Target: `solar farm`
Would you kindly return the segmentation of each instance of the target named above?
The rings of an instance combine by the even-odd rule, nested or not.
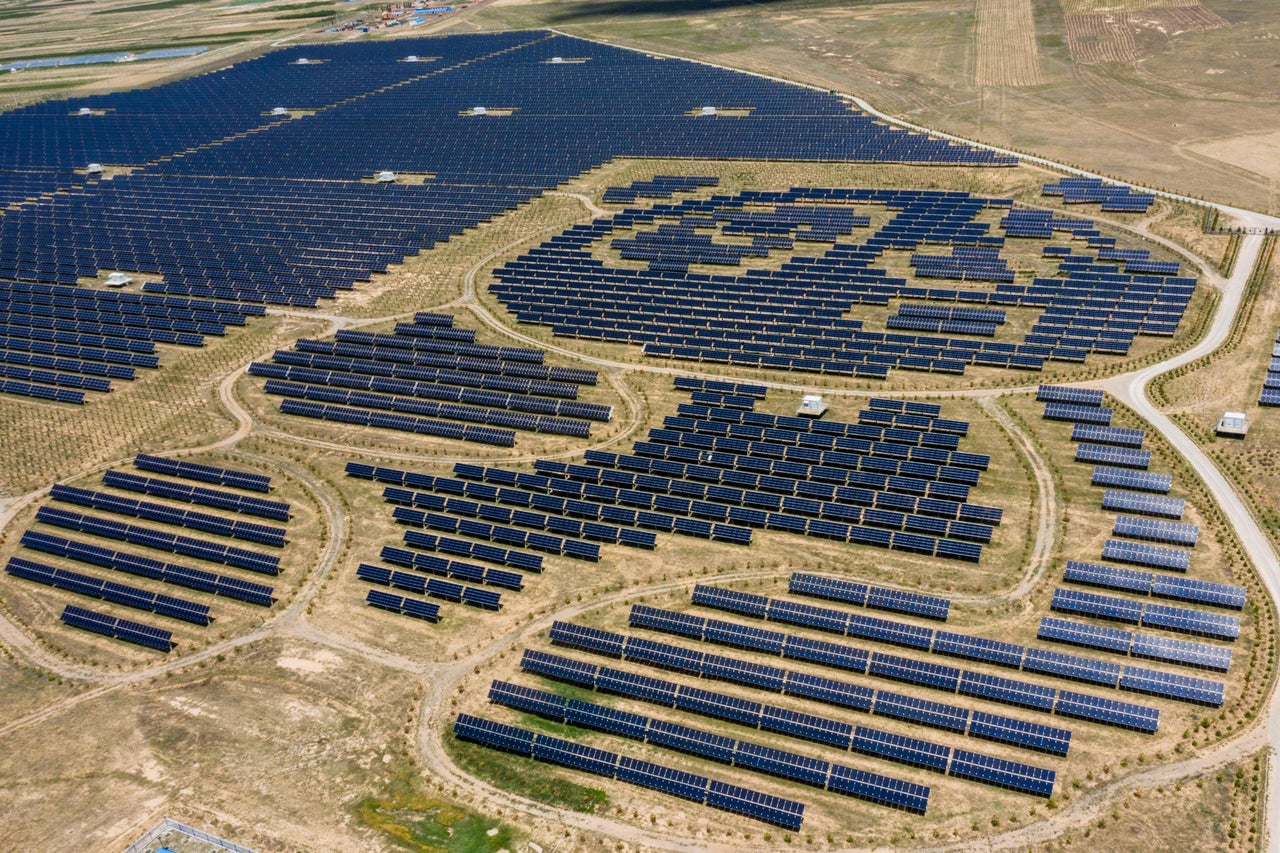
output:
[[[1055,850],[1094,822],[1088,802],[1131,804],[1129,790],[1202,778],[1182,766],[1252,737],[1270,712],[1277,638],[1275,608],[1241,534],[1171,436],[1141,416],[1121,383],[1206,341],[1226,285],[1211,259],[1147,229],[1146,218],[1185,216],[1183,201],[887,123],[838,93],[542,30],[291,43],[197,74],[125,91],[47,100],[0,113],[0,641],[6,775],[25,765],[31,797],[0,822],[0,835],[35,850],[62,825],[88,849],[119,849],[167,817],[256,849],[397,849],[411,826],[474,838],[474,850],[767,850],[798,840],[817,850],[1016,844],[1023,826]],[[98,795],[74,816],[54,806],[88,772]]]

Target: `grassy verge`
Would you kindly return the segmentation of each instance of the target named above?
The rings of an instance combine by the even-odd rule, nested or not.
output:
[[[517,757],[450,737],[447,741],[453,757],[461,769],[472,775],[479,777],[507,791],[548,805],[585,813],[602,811],[607,804],[605,791],[573,783],[548,767],[529,758]]]

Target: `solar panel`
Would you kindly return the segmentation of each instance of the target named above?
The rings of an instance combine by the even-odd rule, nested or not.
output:
[[[1108,539],[1104,544],[1102,557],[1112,561],[1141,565],[1171,571],[1185,572],[1189,569],[1190,552],[1177,549],[1139,543]]]
[[[1094,721],[1147,733],[1153,733],[1158,730],[1160,713],[1158,709],[1121,701],[1061,690],[1058,695],[1054,709],[1055,714]]]
[[[1197,544],[1199,533],[1199,526],[1177,522],[1134,517],[1121,515],[1117,518],[1113,530],[1113,535],[1134,539],[1191,547]]]
[[[1053,610],[1066,613],[1086,615],[1138,625],[1142,618],[1143,604],[1134,600],[1069,589],[1058,588],[1054,591],[1051,606]]]
[[[1105,394],[1099,390],[1061,386],[1039,385],[1037,392],[1037,401],[1066,403],[1089,406],[1101,406]]]
[[[1221,682],[1174,674],[1130,666],[1126,666],[1120,681],[1121,689],[1215,707],[1221,707],[1225,700],[1225,687]]]
[[[945,621],[949,611],[949,600],[915,593],[873,587],[853,582],[793,572],[789,582],[789,591],[834,600],[843,601],[889,611],[922,616]]]
[[[1145,430],[1103,426],[1084,423],[1076,423],[1073,428],[1071,437],[1073,441],[1138,449],[1142,447],[1145,439]]]
[[[1103,494],[1102,509],[1175,519],[1181,519],[1185,503],[1182,499],[1113,489],[1107,489]]]
[[[953,754],[949,769],[949,775],[973,780],[1043,797],[1051,797],[1056,776],[1054,771],[981,755],[964,750],[956,749]]]
[[[1121,672],[1121,666],[1092,659],[1035,648],[1028,648],[1023,661],[1023,671],[1034,672],[1113,687],[1117,685]]]
[[[1045,419],[1104,425],[1110,425],[1113,413],[1111,409],[1092,406],[1051,402],[1046,404],[1043,416]]]
[[[1166,495],[1172,486],[1172,475],[1122,469],[1105,466],[1096,466],[1093,471],[1092,484],[1096,486],[1113,486],[1134,491],[1152,492]]]
[[[1107,465],[1138,469],[1145,469],[1149,466],[1151,459],[1150,451],[1099,444],[1082,444],[1077,445],[1075,456],[1075,462],[1100,463]]]

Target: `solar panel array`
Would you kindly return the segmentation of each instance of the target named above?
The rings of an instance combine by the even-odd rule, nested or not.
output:
[[[1179,498],[1125,491],[1118,489],[1106,489],[1102,501],[1102,509],[1126,512],[1172,519],[1181,519],[1185,506],[1185,501]]]
[[[456,465],[455,474],[499,488],[518,486],[600,505],[597,511],[581,505],[576,512],[624,524],[747,544],[753,527],[789,532],[977,562],[1002,514],[998,509],[966,503],[969,492],[989,463],[988,457],[957,450],[968,423],[941,418],[935,409],[906,411],[899,401],[875,399],[854,424],[755,413],[753,395],[693,390],[694,396],[715,396],[722,405],[687,403],[635,447],[633,455],[588,451],[585,466],[542,460],[535,463],[538,476],[480,466]]]
[[[605,666],[597,666],[572,659],[526,649],[521,660],[521,669],[562,681],[776,733],[923,768],[1045,797],[1051,794],[1056,775],[1052,770],[1016,762],[1011,762],[926,741],[737,698]],[[976,765],[977,771],[969,775],[952,771],[952,759],[962,753],[968,759],[964,765],[956,765],[956,771]]]
[[[519,321],[548,325],[556,335],[636,344],[655,357],[884,379],[891,367],[958,375],[971,364],[1038,371],[1047,360],[1083,361],[1090,352],[1126,354],[1135,334],[1172,335],[1194,288],[1194,278],[1123,273],[1095,258],[1063,260],[1058,276],[1018,285],[997,252],[1005,239],[975,219],[983,210],[1008,208],[1009,200],[980,198],[957,192],[810,187],[777,192],[755,191],[635,208],[570,229],[496,270],[490,289]],[[917,276],[998,280],[994,292],[917,286],[872,265],[889,251],[913,250],[926,243],[951,243],[949,257],[913,253]],[[1040,307],[1044,314],[1021,343],[973,339],[993,335],[1002,309],[954,307],[956,303]],[[690,263],[738,267],[747,259],[793,248],[796,242],[830,243],[821,254],[791,256],[779,269],[751,269],[723,274],[696,271]],[[872,332],[844,316],[854,304],[886,305],[894,298],[919,300],[890,317],[888,332]],[[862,210],[887,205],[893,219],[873,234],[858,235],[870,220]],[[595,250],[606,241],[626,259],[648,262],[643,270],[604,261]],[[715,240],[717,228],[727,238],[751,237],[751,242]],[[1082,235],[1092,231],[1087,221],[1075,229]],[[1006,222],[1006,234],[1014,236],[1018,228]]]
[[[128,620],[67,604],[60,617],[61,621],[68,625],[165,652],[171,651],[173,645],[171,632]]]
[[[456,533],[459,524],[477,532],[476,522],[438,518],[440,514],[481,520],[493,526],[482,538],[585,559],[599,559],[598,546],[578,538],[642,548],[655,548],[654,530],[743,545],[751,542],[753,528],[804,534],[976,562],[1002,515],[1000,509],[967,503],[968,492],[990,460],[955,449],[968,423],[941,418],[936,409],[877,398],[855,424],[763,415],[749,408],[762,387],[740,386],[745,393],[694,390],[692,394],[737,398],[738,409],[689,404],[650,436],[658,441],[637,442],[634,456],[587,450],[585,466],[538,459],[535,474],[462,463],[454,466],[455,479],[352,463],[348,474],[416,490],[388,488],[383,497],[406,508],[395,510],[398,521]],[[723,436],[725,452],[704,453],[697,446]],[[561,538],[511,532],[507,525],[545,530]],[[912,426],[878,426],[874,422],[887,419]],[[765,440],[736,439],[737,434]]]
[[[1101,407],[1105,393],[1099,390],[1062,386],[1040,385],[1037,390],[1037,401],[1044,402],[1066,403],[1076,405]]]
[[[877,587],[845,580],[792,572],[788,586],[789,592],[857,604],[867,607],[946,621],[949,614],[950,600],[922,594]]]
[[[1280,349],[1280,331],[1278,333],[1273,346],[1272,357],[1268,364],[1268,368],[1260,394],[1259,405],[1271,407],[1280,406],[1280,361],[1277,360],[1276,351]]]
[[[1095,406],[1069,403],[1049,402],[1045,405],[1043,417],[1049,420],[1059,420],[1090,424],[1109,425],[1113,414],[1112,409]]]
[[[1111,466],[1099,465],[1094,468],[1091,481],[1094,486],[1112,486],[1127,490],[1163,494],[1167,494],[1172,486],[1172,475],[1118,468]]]
[[[611,406],[576,401],[581,386],[596,384],[596,371],[543,366],[543,350],[476,345],[474,330],[453,327],[454,316],[422,312],[410,323],[398,323],[393,334],[372,335],[339,331],[336,341],[299,340],[294,350],[276,351],[271,362],[253,362],[248,373],[266,378],[265,393],[286,397],[281,411],[343,423],[355,423],[500,446],[513,446],[516,429],[581,438],[589,438],[591,422],[608,422],[612,416]]]
[[[828,678],[821,683],[826,702],[861,711],[899,719],[1057,755],[1066,755],[1070,742],[1070,731],[994,715],[985,715],[985,727],[973,732],[970,711],[944,703],[921,700],[884,690],[874,690]],[[622,657],[623,659],[774,692],[789,692],[788,685],[802,674],[684,647],[590,629],[575,624],[556,621],[550,634],[553,642]],[[867,673],[954,693],[959,681],[959,670],[932,665],[897,656],[875,653],[868,658]],[[665,612],[633,609],[631,622],[662,629],[669,620]]]
[[[38,508],[34,521],[46,527],[29,529],[20,536],[21,547],[77,564],[76,568],[11,556],[6,573],[24,580],[136,610],[143,610],[198,626],[207,626],[214,617],[208,603],[168,594],[169,585],[261,607],[273,606],[273,586],[226,574],[224,566],[272,576],[280,571],[280,555],[172,532],[184,528],[279,549],[286,545],[287,529],[243,519],[246,514],[288,522],[291,505],[242,493],[269,491],[271,478],[257,473],[140,454],[134,461],[137,468],[167,476],[147,477],[120,471],[106,471],[103,485],[189,503],[195,502],[234,514],[227,516],[122,495],[113,491],[88,489],[55,484],[50,491],[51,500],[144,520],[146,525],[127,523],[89,513],[76,512],[45,505]],[[66,622],[111,636],[141,643],[138,632],[112,628],[127,623],[112,616],[89,625],[83,616]],[[142,583],[124,583],[80,570],[90,566],[131,576]],[[191,486],[181,479],[218,483],[242,492]],[[182,556],[182,564],[146,555],[158,551]],[[153,648],[170,649],[170,632],[163,631]],[[216,572],[186,564],[191,560],[218,565]],[[115,546],[121,542],[151,550],[141,552]],[[47,532],[47,526],[63,529],[57,533]]]
[[[1190,552],[1168,547],[1158,546],[1141,543],[1109,539],[1104,542],[1102,557],[1110,561],[1145,566],[1170,571],[1187,572],[1190,564]]]
[[[700,584],[693,592],[693,604],[768,620],[940,654],[962,657],[1015,669],[1125,689],[1121,676],[1128,670],[1117,665],[1093,659],[1067,655],[1036,647],[995,641],[827,608],[821,608]],[[1144,692],[1187,701],[1201,701],[1174,686],[1164,693],[1159,692],[1159,684],[1146,679]],[[1214,682],[1222,693],[1222,683]]]
[[[459,738],[539,760],[608,777],[743,815],[791,830],[798,830],[802,824],[804,804],[730,785],[695,774],[645,762],[547,735],[513,727],[465,714],[459,714],[452,729]]]
[[[701,188],[718,186],[719,178],[712,176],[685,176],[655,175],[652,179],[633,181],[628,187],[610,187],[605,190],[603,198],[604,203],[632,203],[639,197],[652,198],[670,198],[677,192],[683,193],[696,192]]]
[[[1077,445],[1075,455],[1075,462],[1099,463],[1110,466],[1137,469],[1145,469],[1150,465],[1151,457],[1150,451],[1097,444],[1082,443]]]
[[[1073,441],[1090,443],[1096,445],[1110,445],[1137,449],[1141,448],[1145,438],[1145,430],[1104,426],[1082,423],[1075,423],[1071,437]]]
[[[1053,713],[1058,691],[1053,688],[1020,680],[991,676],[984,673],[916,661],[904,664],[905,659],[872,652],[853,646],[809,639],[803,636],[757,628],[745,625],[634,604],[630,616],[630,624],[718,644],[742,648],[862,674],[874,674],[1018,707]],[[1148,707],[1091,697],[1109,706],[1094,713],[1082,708],[1072,716],[1105,724],[1153,732],[1158,725],[1159,712]],[[867,690],[827,679],[808,686],[822,691],[807,694],[811,698],[837,705],[866,704]],[[1123,707],[1123,715],[1114,712]]]
[[[1199,536],[1199,526],[1186,523],[1121,515],[1117,517],[1112,535],[1128,538],[1189,547],[1195,547]]]
[[[1138,191],[1128,186],[1106,183],[1102,179],[1080,176],[1061,177],[1057,182],[1044,184],[1042,190],[1044,196],[1061,196],[1065,204],[1100,203],[1102,212],[1146,212],[1155,199],[1154,194]]]
[[[141,90],[29,106],[5,114],[0,133],[10,143],[0,158],[0,196],[19,205],[0,225],[0,279],[67,286],[102,270],[128,270],[154,278],[144,289],[160,294],[308,306],[537,195],[618,155],[1004,164],[1014,159],[886,127],[832,95],[688,62],[664,60],[542,31],[379,44],[292,47],[190,79]],[[752,113],[742,118],[689,116],[688,100],[718,96],[753,103]],[[367,183],[362,178],[381,168],[435,176],[421,185]],[[458,104],[515,99],[519,109],[510,117],[472,116]],[[132,168],[111,181],[85,180],[74,173],[92,161]],[[308,113],[305,121],[270,113],[261,101],[263,91]],[[394,134],[367,133],[406,114],[430,117]],[[587,63],[549,63],[549,54],[568,49],[589,55]],[[101,294],[105,307],[132,306],[138,294]],[[419,49],[436,57],[426,64],[400,62],[404,50]],[[5,391],[27,383],[5,381]]]
[[[928,787],[750,742],[712,734],[705,731],[550,693],[495,680],[488,691],[491,702],[526,711],[566,724],[594,729],[654,745],[673,748],[718,762],[755,770],[783,778],[919,814],[926,812],[930,791]]]
[[[75,404],[86,402],[85,392],[110,393],[113,381],[133,381],[139,370],[159,368],[159,345],[202,347],[207,336],[223,337],[228,326],[244,326],[248,318],[264,313],[263,307],[155,294],[102,291],[27,281],[6,281],[0,271],[0,392]],[[0,195],[4,185],[4,172],[0,168]],[[96,268],[84,275],[97,275]]]
[[[1072,614],[1083,615],[1209,637],[1216,639],[1233,641],[1240,636],[1240,620],[1238,616],[1139,601],[1131,599],[1059,588],[1055,590],[1051,606],[1054,610]]]
[[[404,531],[402,545],[384,545],[379,558],[395,568],[362,563],[357,573],[362,580],[490,609],[500,608],[500,593],[456,583],[462,581],[514,591],[524,589],[525,573],[542,573],[544,554],[594,562],[600,559],[600,542],[652,550],[657,545],[653,529],[734,542],[734,527],[656,513],[641,513],[620,505],[598,502],[601,495],[587,495],[579,482],[460,463],[455,466],[456,479],[352,461],[346,465],[347,475],[386,484],[382,496],[393,507],[392,518],[411,529]]]
[[[1247,591],[1242,587],[1194,579],[1073,561],[1069,561],[1064,576],[1066,580],[1099,587],[1122,590],[1171,599],[1220,606],[1238,610],[1243,609]]]

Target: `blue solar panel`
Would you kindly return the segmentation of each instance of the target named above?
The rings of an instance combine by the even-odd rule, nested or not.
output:
[[[1177,498],[1111,489],[1107,489],[1104,493],[1102,504],[1103,509],[1174,519],[1181,519],[1184,509],[1184,500]]]
[[[1113,531],[1113,535],[1134,539],[1191,547],[1196,545],[1199,535],[1199,526],[1177,522],[1126,516],[1117,517]]]
[[[1060,386],[1040,385],[1037,391],[1037,400],[1041,402],[1053,402],[1092,406],[1101,406],[1104,398],[1104,393],[1098,390]]]
[[[1158,729],[1160,713],[1157,709],[1126,702],[1063,690],[1058,692],[1058,696],[1054,710],[1058,715],[1094,721],[1147,733],[1154,733]]]
[[[1102,557],[1112,561],[1141,565],[1171,571],[1187,572],[1190,562],[1190,552],[1177,549],[1140,543],[1108,539],[1104,544]]]
[[[1172,486],[1172,475],[1122,469],[1105,466],[1096,466],[1093,472],[1092,484],[1096,486],[1114,486],[1129,490],[1167,494]]]
[[[1046,419],[1105,425],[1110,425],[1113,413],[1111,409],[1091,406],[1051,402],[1046,404],[1043,417]]]
[[[1130,448],[1141,448],[1145,438],[1145,430],[1093,425],[1095,424],[1077,423],[1073,426],[1072,437],[1073,441]]]

